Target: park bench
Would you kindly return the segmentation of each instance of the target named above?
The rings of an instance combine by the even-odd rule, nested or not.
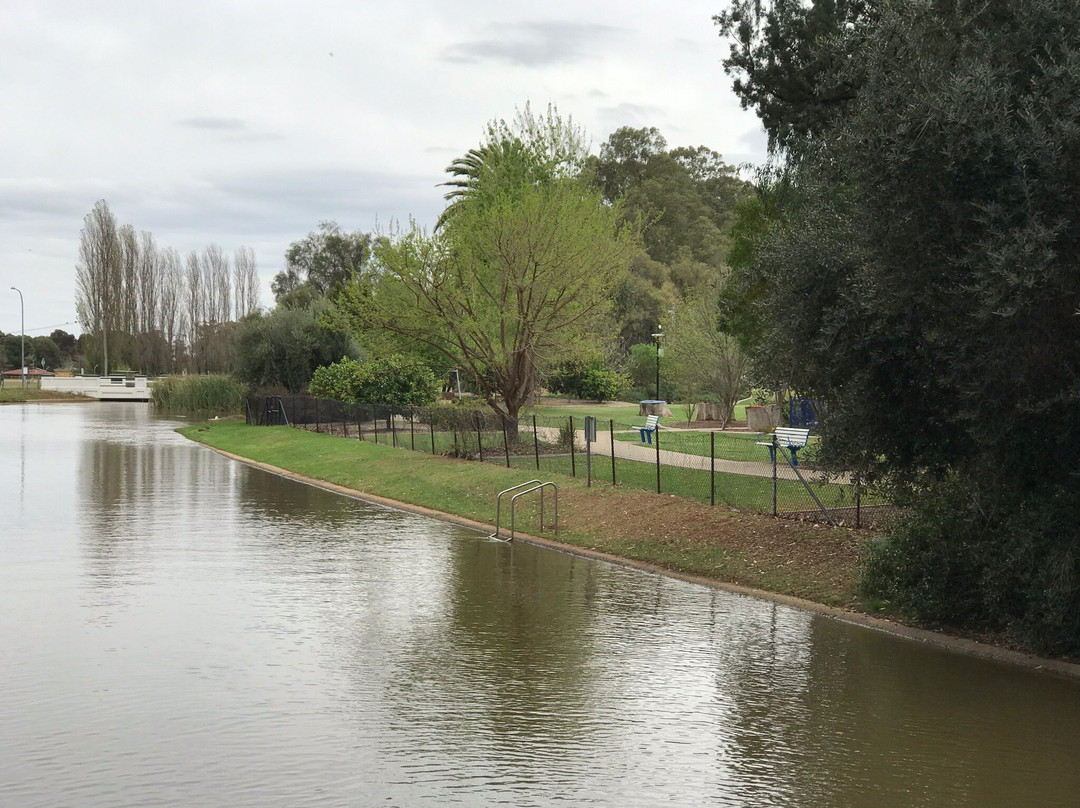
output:
[[[788,449],[791,457],[791,465],[798,466],[797,454],[799,450],[805,447],[808,441],[810,429],[806,428],[777,427],[772,434],[772,441],[759,441],[758,445],[768,446],[775,461],[774,451],[776,447],[782,447]]]
[[[642,443],[652,444],[652,439],[653,433],[657,431],[659,426],[659,416],[655,415],[651,415],[647,417],[645,425],[638,427],[640,435],[640,439]]]

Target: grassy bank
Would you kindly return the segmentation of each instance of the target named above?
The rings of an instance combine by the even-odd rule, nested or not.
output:
[[[619,487],[587,488],[581,479],[551,475],[560,488],[560,541],[684,572],[836,606],[855,604],[859,540],[853,532],[741,513],[682,498]],[[181,433],[196,441],[273,466],[352,489],[492,524],[497,491],[536,477],[535,469],[508,469],[494,465],[456,460],[283,427],[250,427],[238,422],[223,422],[182,428]],[[537,512],[528,506],[518,515],[519,529],[537,534]]]
[[[43,401],[89,401],[93,400],[86,396],[49,390],[41,390],[36,387],[30,387],[24,388],[12,386],[4,386],[0,391],[0,404],[7,403]]]

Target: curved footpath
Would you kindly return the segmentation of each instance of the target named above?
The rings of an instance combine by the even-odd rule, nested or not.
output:
[[[773,601],[848,623],[880,631],[911,640],[986,659],[1033,669],[1080,680],[1080,663],[1042,657],[969,639],[918,628],[863,613],[844,610],[799,598],[724,582],[702,576],[682,573],[656,565],[564,543],[547,538],[517,533],[517,540],[585,558],[605,561],[734,593]],[[397,510],[419,514],[454,524],[489,535],[494,533],[494,526],[432,509],[393,500],[309,477],[200,443],[204,447],[231,459],[279,476],[366,502]]]

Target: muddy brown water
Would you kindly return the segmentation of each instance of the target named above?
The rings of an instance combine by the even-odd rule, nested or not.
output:
[[[462,528],[361,503],[247,467],[186,441],[142,404],[0,406],[0,477],[5,513],[0,538],[0,806],[659,806],[1076,806],[1080,800],[1080,682],[960,655],[779,605],[534,547],[500,544]]]

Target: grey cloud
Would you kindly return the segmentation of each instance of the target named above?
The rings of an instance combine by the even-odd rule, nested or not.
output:
[[[657,107],[631,103],[624,103],[613,106],[603,107],[597,110],[597,115],[602,131],[610,133],[623,126],[639,127],[650,126],[656,126],[664,131],[662,110]]]
[[[226,176],[208,183],[177,188],[142,205],[145,222],[136,225],[144,229],[201,234],[227,230],[243,237],[283,238],[287,242],[303,236],[324,219],[334,219],[348,229],[373,229],[377,224],[386,225],[392,219],[405,219],[412,214],[422,222],[433,222],[443,204],[431,178],[347,169],[322,168],[311,170],[275,170]]]
[[[537,67],[563,63],[574,63],[599,53],[599,41],[609,39],[621,32],[619,28],[597,24],[578,24],[566,22],[533,22],[500,27],[493,37],[454,44],[444,50],[440,57],[443,61],[470,64],[492,61],[524,67]]]
[[[177,126],[219,134],[223,140],[235,142],[254,142],[278,140],[282,138],[281,134],[269,132],[260,132],[251,129],[247,123],[238,118],[218,117],[194,117],[177,122]]]

